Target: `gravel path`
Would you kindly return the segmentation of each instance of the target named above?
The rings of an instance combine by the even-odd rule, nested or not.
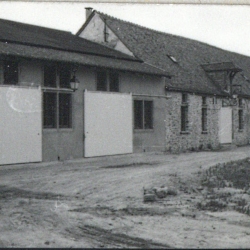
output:
[[[249,217],[243,215],[238,219],[239,214],[235,212],[230,214],[230,223],[225,214],[217,216],[195,210],[194,204],[200,198],[199,194],[181,192],[174,198],[170,198],[151,204],[143,203],[143,188],[158,186],[173,186],[180,185],[187,186],[196,185],[198,178],[196,174],[218,163],[243,159],[250,156],[250,147],[241,147],[227,151],[190,153],[174,155],[150,153],[92,158],[63,162],[11,165],[0,167],[0,245],[7,247],[135,247],[143,248],[150,247],[156,248],[179,247],[249,247],[250,228],[245,226],[250,224]]]

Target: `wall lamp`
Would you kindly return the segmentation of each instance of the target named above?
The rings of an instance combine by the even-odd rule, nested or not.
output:
[[[79,83],[80,83],[78,79],[76,78],[75,74],[77,70],[77,68],[76,68],[74,69],[73,70],[73,76],[70,80],[70,88],[75,92],[77,89],[78,91]]]

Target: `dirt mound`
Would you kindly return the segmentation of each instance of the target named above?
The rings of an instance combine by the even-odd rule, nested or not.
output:
[[[207,191],[202,202],[197,203],[197,208],[204,210],[216,211],[220,211],[224,209],[231,209],[250,215],[250,160],[248,157],[247,159],[233,162],[218,164],[210,168],[203,173],[201,177],[201,185],[207,188]]]

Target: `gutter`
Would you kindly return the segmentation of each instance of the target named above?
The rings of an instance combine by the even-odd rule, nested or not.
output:
[[[229,95],[225,94],[215,94],[204,92],[198,91],[184,90],[180,88],[171,87],[167,87],[166,85],[166,91],[178,92],[189,93],[204,95],[212,96],[225,97],[229,97]]]
[[[172,97],[173,96],[161,95],[157,95],[143,94],[132,94],[132,96],[136,96],[141,97],[139,96],[144,97],[153,97],[160,98],[171,99]]]

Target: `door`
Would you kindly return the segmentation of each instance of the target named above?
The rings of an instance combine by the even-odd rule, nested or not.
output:
[[[20,163],[37,162],[42,161],[42,130],[41,107],[41,90],[36,88],[28,88],[1,86],[0,89],[0,164],[11,164]]]
[[[84,144],[84,157],[89,157],[122,154],[133,153],[133,141],[132,118],[132,94],[114,93],[100,92],[84,91],[84,133],[85,137]]]
[[[232,143],[232,108],[230,107],[222,107],[219,113],[219,139],[220,143]]]

